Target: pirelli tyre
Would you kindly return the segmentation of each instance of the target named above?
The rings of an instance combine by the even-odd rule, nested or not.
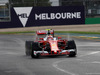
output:
[[[42,51],[42,48],[40,47],[38,42],[34,42],[33,44],[32,42],[32,46],[31,57],[34,58],[39,58],[40,56],[39,50],[40,51]]]
[[[77,53],[77,50],[76,45],[74,40],[71,40],[67,42],[67,46],[66,49],[70,52],[69,57],[75,57]]]
[[[32,43],[34,43],[34,41],[26,41],[25,44],[25,54],[28,56],[30,56],[32,51]]]

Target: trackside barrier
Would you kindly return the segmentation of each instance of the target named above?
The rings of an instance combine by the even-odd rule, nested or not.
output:
[[[63,6],[65,7],[61,6],[58,6],[54,7],[15,7],[11,8],[11,21],[7,22],[0,22],[0,28],[11,28],[20,27],[24,27],[39,26],[46,26],[50,25],[48,26],[57,25],[70,25],[81,24],[85,24],[85,19],[84,10],[84,6]]]

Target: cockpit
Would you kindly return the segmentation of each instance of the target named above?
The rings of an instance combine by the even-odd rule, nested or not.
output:
[[[47,40],[53,40],[53,38],[51,37],[47,37]]]
[[[47,35],[44,39],[44,41],[49,40],[56,40],[56,37],[54,37],[51,35]]]

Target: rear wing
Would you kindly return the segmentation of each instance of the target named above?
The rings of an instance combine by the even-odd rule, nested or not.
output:
[[[37,33],[35,34],[40,35],[45,35],[49,33],[50,34],[54,35],[54,30],[40,30],[35,32]]]

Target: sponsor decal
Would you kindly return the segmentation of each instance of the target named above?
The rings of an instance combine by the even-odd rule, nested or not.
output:
[[[21,22],[23,26],[24,27],[25,27],[28,20],[28,18],[31,12],[32,8],[33,7],[14,7],[14,9]]]

